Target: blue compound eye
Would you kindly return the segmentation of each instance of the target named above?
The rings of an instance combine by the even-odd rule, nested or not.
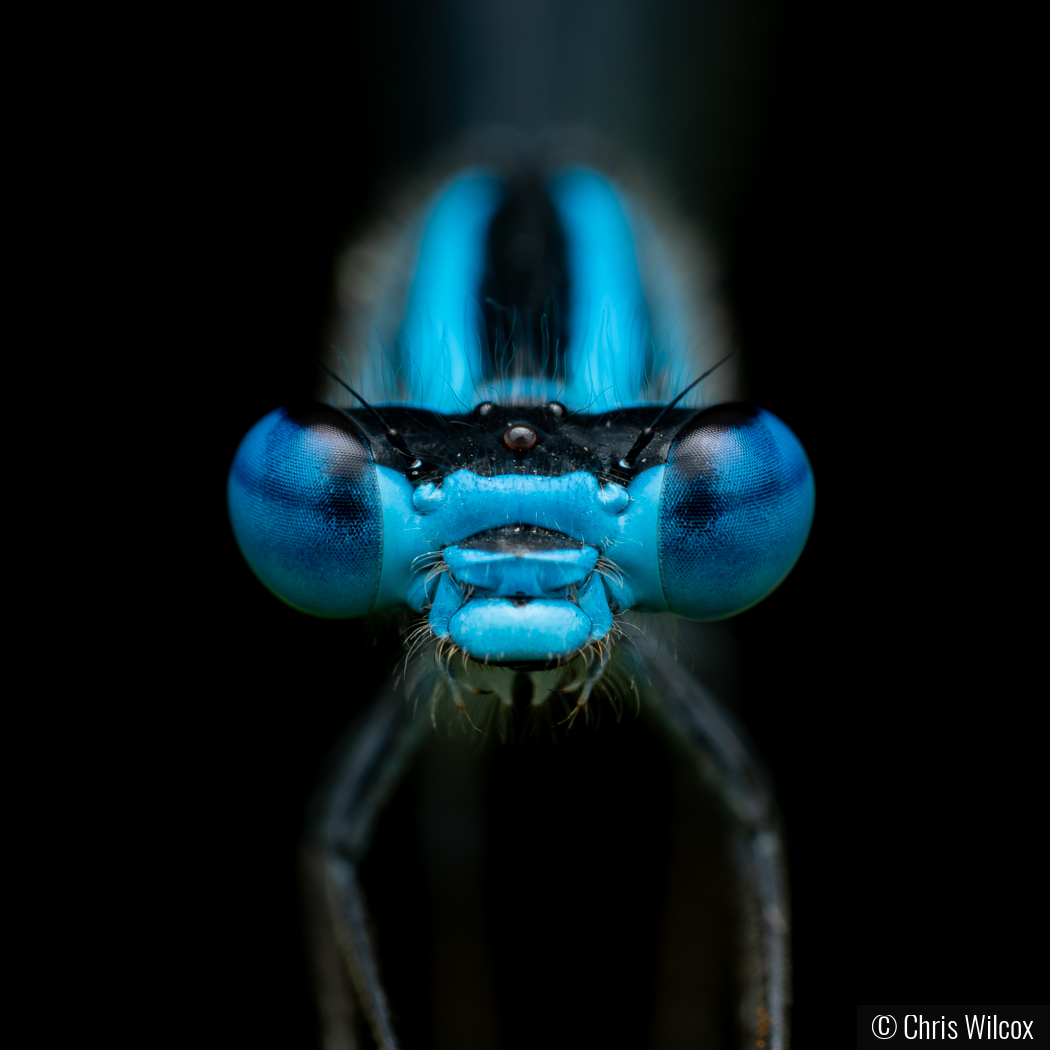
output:
[[[659,560],[664,593],[670,610],[691,619],[708,620],[729,616],[754,604],[774,589],[789,572],[805,544],[814,511],[814,484],[810,465],[800,443],[787,426],[771,413],[744,405],[726,404],[703,411],[675,437],[668,454],[660,502],[659,523]]]
[[[369,444],[343,414],[327,406],[314,405],[298,412],[282,408],[267,415],[249,431],[237,451],[228,479],[228,502],[232,526],[241,551],[260,580],[284,601],[301,610],[319,616],[337,618],[360,616],[371,609],[378,588],[382,551],[381,509],[377,476]]]

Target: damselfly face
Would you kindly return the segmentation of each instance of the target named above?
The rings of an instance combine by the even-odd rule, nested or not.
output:
[[[355,272],[349,296],[357,302],[332,377],[342,388],[330,403],[276,410],[253,427],[238,451],[229,479],[229,510],[240,548],[262,582],[289,604],[320,617],[356,617],[378,609],[410,608],[422,616],[410,644],[432,645],[445,678],[457,688],[477,664],[530,672],[536,689],[576,690],[583,706],[606,666],[620,617],[631,610],[674,613],[700,621],[728,617],[759,601],[784,578],[803,548],[813,514],[814,484],[805,454],[787,426],[768,412],[728,400],[711,404],[700,381],[726,360],[714,326],[696,325],[697,305],[673,274],[669,242],[613,182],[586,168],[518,179],[472,170],[450,181],[423,207],[409,231],[372,256],[372,273]],[[511,684],[491,691],[510,705]],[[571,664],[567,677],[547,673]]]

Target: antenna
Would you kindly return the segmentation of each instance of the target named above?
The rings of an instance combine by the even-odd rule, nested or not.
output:
[[[332,379],[343,387],[357,399],[376,419],[384,430],[384,435],[397,452],[414,461],[418,461],[419,457],[412,453],[405,444],[403,439],[397,430],[387,424],[376,408],[369,403],[343,380],[323,364],[315,361],[316,365]]]
[[[672,401],[661,410],[651,424],[641,431],[628,453],[619,460],[619,466],[624,469],[633,469],[638,456],[651,441],[655,433],[655,429],[664,415],[704,379],[712,373],[734,355],[736,351],[732,351],[691,383]]]

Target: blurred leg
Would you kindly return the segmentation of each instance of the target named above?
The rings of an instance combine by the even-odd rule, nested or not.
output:
[[[742,939],[743,985],[738,1014],[743,1046],[765,1045],[770,1050],[787,1050],[789,1033],[788,1011],[790,998],[787,883],[777,808],[764,775],[741,732],[701,686],[665,652],[650,653],[650,659],[635,666],[636,682],[647,702],[678,743],[687,749],[701,778],[713,788],[730,818],[733,852],[742,894]]]
[[[337,745],[324,781],[312,804],[301,854],[307,938],[317,993],[324,1050],[357,1050],[362,1012],[381,1050],[398,1050],[367,924],[367,912],[356,871],[369,845],[375,822],[430,727],[427,718],[414,719],[402,681],[391,684]]]

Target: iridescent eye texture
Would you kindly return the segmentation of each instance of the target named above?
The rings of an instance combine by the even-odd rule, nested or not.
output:
[[[725,404],[703,411],[675,437],[668,454],[661,497],[658,532],[660,569],[666,602],[673,612],[692,619],[709,620],[730,616],[758,602],[781,582],[798,558],[808,534],[814,511],[814,482],[809,462],[798,440],[784,423],[767,411],[740,404]]]
[[[228,479],[228,502],[233,531],[244,556],[260,580],[281,599],[302,611],[328,618],[359,617],[370,610],[378,588],[382,550],[382,525],[377,475],[368,441],[340,411],[316,404],[300,411],[276,409],[254,426],[239,446]]]

